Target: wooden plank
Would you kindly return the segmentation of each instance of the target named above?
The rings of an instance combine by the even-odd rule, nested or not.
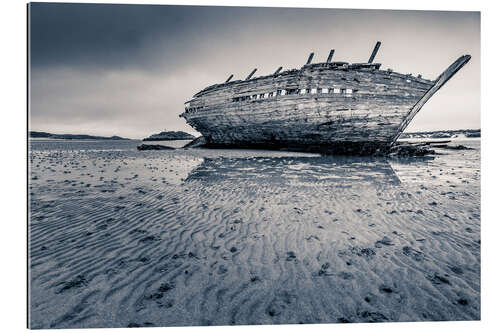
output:
[[[255,73],[257,70],[257,68],[256,68],[254,69],[253,69],[251,73],[247,76],[245,80],[249,80]]]
[[[368,63],[372,63],[381,45],[381,43],[382,42],[378,41],[377,42],[368,61]]]
[[[331,49],[326,62],[329,63],[330,63],[333,57],[335,50],[333,49]]]
[[[312,58],[313,60],[314,52],[313,52],[311,53],[310,54],[306,63],[306,65],[307,65],[311,64]]]

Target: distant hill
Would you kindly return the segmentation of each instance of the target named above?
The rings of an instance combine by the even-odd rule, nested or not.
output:
[[[83,140],[87,139],[98,140],[130,140],[130,139],[117,136],[106,137],[100,136],[95,136],[80,134],[53,134],[45,132],[43,132],[29,131],[29,137],[32,138],[39,138],[62,139],[66,139],[70,140],[74,139]]]
[[[155,141],[174,140],[191,140],[195,138],[194,136],[188,133],[180,131],[165,131],[160,133],[151,135],[147,138],[143,139],[143,141]]]
[[[456,136],[463,135],[470,138],[475,137],[481,137],[481,129],[464,129],[462,130],[446,130],[434,131],[420,132],[402,133],[400,137],[401,138],[452,138]]]

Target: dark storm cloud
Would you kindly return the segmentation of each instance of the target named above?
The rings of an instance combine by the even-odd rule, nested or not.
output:
[[[189,50],[189,43],[195,43],[199,36],[197,30],[201,29],[199,21],[208,24],[214,24],[213,10],[201,7],[194,11],[188,7],[176,6],[160,6],[93,4],[55,4],[33,3],[31,9],[31,58],[33,66],[55,66],[59,65],[84,66],[116,66],[131,65],[144,66],[156,61],[160,56],[154,52],[158,49],[169,51],[163,56],[170,57]]]
[[[466,20],[470,13],[451,12],[444,15],[440,12],[378,11],[293,8],[266,8],[148,5],[84,4],[52,3],[32,3],[31,8],[31,62],[33,66],[69,66],[110,67],[137,66],[145,69],[164,64],[180,64],[203,57],[206,47],[220,45],[223,41],[224,51],[228,46],[236,49],[249,45],[254,46],[257,51],[263,47],[254,42],[271,40],[276,43],[272,48],[282,44],[282,40],[297,37],[295,44],[305,44],[321,35],[334,39],[336,34],[345,34],[350,41],[362,40],[366,24],[383,22],[390,18],[393,26],[399,22],[411,25],[415,20],[414,29],[406,36],[411,39],[413,34],[423,33],[418,28],[426,21],[432,22],[439,29],[454,28],[446,23]],[[305,56],[308,50],[300,50],[300,59]],[[349,23],[359,26],[353,33]],[[387,28],[379,25],[382,37]]]
[[[199,53],[207,43],[224,41],[236,43],[241,42],[245,43],[252,32],[260,34],[268,27],[267,33],[272,35],[276,33],[276,38],[285,31],[292,35],[296,29],[307,30],[314,27],[308,24],[314,18],[306,15],[307,9],[225,7],[149,5],[79,4],[49,3],[32,3],[31,8],[31,62],[34,67],[49,66],[68,66],[110,67],[137,66],[143,68],[150,68],[160,64],[185,62],[203,56]],[[298,23],[296,27],[289,26],[284,29],[282,24],[291,20]],[[316,11],[315,16],[326,16]]]
[[[330,49],[336,48],[335,61],[366,62],[374,44],[379,39],[383,43],[376,60],[400,72],[419,74],[432,80],[460,55],[467,53],[472,54],[472,61],[426,105],[412,123],[411,129],[427,129],[451,127],[479,127],[479,13],[464,12],[387,11],[355,10],[224,7],[84,4],[33,3],[30,12],[31,90],[30,127],[35,130],[143,137],[162,129],[193,131],[178,115],[183,111],[183,102],[205,86],[225,80],[230,73],[237,79],[243,78],[256,66],[260,75],[271,73],[279,66],[297,68],[303,65],[309,52],[316,52],[314,62],[324,61]]]

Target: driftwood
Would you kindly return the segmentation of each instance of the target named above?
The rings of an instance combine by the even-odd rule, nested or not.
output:
[[[207,140],[202,136],[200,136],[183,146],[183,148],[196,148],[205,146],[207,144]]]

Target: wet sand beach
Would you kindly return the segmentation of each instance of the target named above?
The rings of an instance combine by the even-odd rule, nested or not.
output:
[[[475,150],[437,150],[440,154],[433,157],[400,159],[341,157],[277,151],[195,149],[168,151],[136,151],[137,142],[69,142],[62,140],[36,140],[29,143],[29,237],[30,327],[35,328],[57,328],[325,323],[407,321],[480,320],[480,140],[457,142]]]

